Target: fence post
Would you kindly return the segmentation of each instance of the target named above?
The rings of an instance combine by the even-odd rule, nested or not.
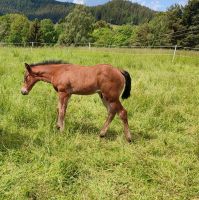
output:
[[[91,43],[89,41],[89,50],[91,50]]]
[[[31,44],[31,53],[34,46],[34,42],[30,42]]]
[[[174,53],[173,55],[172,64],[174,62],[177,49],[177,45],[175,45]]]

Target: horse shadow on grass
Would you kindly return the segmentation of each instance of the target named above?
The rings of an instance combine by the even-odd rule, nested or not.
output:
[[[137,131],[139,132],[134,131],[134,132],[132,131],[131,135],[132,133],[132,139],[133,143],[136,143],[143,140],[146,141],[148,141],[156,139],[157,137],[156,135],[142,131]]]
[[[75,133],[76,132],[80,132],[80,134],[85,135],[94,135],[99,136],[100,132],[100,131],[102,127],[98,127],[94,125],[96,124],[88,123],[89,122],[84,123],[74,122],[76,123],[72,123],[72,124],[69,128],[69,132]],[[114,130],[114,128],[109,128],[109,130],[107,132],[106,136],[104,138],[108,140],[112,141],[116,140],[118,135],[119,135],[117,131]]]
[[[9,150],[16,149],[20,149],[24,144],[25,142],[26,144],[29,139],[27,136],[22,135],[18,132],[14,132],[10,131],[0,128],[0,152],[5,152]]]

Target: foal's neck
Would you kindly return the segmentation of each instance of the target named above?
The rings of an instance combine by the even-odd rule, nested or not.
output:
[[[53,68],[49,66],[43,65],[39,65],[41,66],[36,66],[34,69],[33,67],[34,71],[32,71],[38,74],[38,78],[41,82],[42,81],[46,82],[51,83],[53,76]]]

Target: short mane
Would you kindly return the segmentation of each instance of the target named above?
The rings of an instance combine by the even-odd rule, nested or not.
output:
[[[38,63],[34,63],[29,65],[30,67],[34,67],[40,65],[44,65],[59,64],[69,64],[71,63],[61,60],[46,60],[48,61],[43,61]]]

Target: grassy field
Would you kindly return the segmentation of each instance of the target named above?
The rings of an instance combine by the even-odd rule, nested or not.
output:
[[[19,200],[24,199],[41,200],[54,199],[58,200],[65,199],[97,199],[114,199],[153,200],[157,199],[174,200],[194,200],[199,199],[199,53],[189,53],[188,57],[177,56],[174,63],[171,62],[173,55],[152,55],[148,49],[148,55],[135,54],[129,50],[104,50],[100,49],[94,50],[66,48],[47,48],[31,50],[27,48],[10,48],[0,48],[0,199],[9,199]],[[106,138],[100,139],[98,135],[107,115],[106,111],[98,95],[86,96],[73,96],[69,104],[66,120],[65,130],[62,135],[55,128],[56,116],[57,96],[51,85],[41,82],[36,85],[28,96],[23,97],[20,93],[24,71],[24,62],[31,63],[49,59],[62,59],[69,62],[84,65],[93,65],[99,63],[108,63],[129,71],[133,79],[131,98],[122,102],[128,111],[130,128],[134,139],[132,144],[127,144],[124,137],[122,124],[117,116],[113,122]]]

